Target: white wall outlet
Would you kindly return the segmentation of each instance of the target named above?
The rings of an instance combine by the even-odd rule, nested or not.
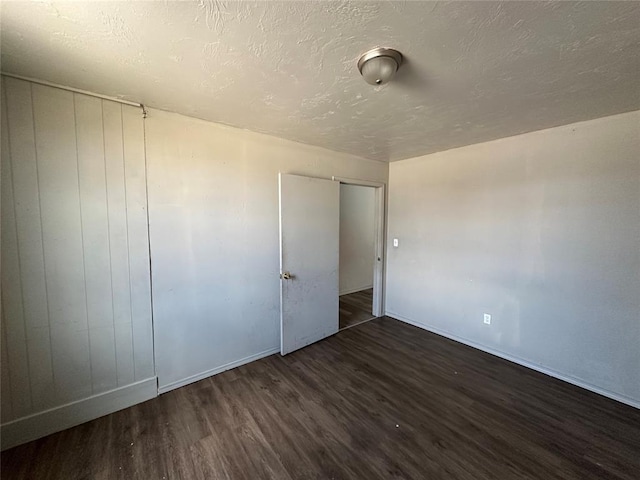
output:
[[[491,323],[491,315],[485,313],[484,316],[484,324],[486,324],[490,325]]]
[[[393,241],[393,247],[396,247],[396,249],[399,245],[399,240],[396,238],[394,238]]]

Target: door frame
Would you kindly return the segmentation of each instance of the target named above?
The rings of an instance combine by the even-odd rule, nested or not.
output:
[[[385,260],[385,201],[386,185],[382,182],[363,180],[337,176],[332,176],[332,180],[340,182],[341,184],[372,187],[375,189],[375,249],[374,266],[373,295],[372,314],[377,317],[384,316],[384,273],[386,261]]]

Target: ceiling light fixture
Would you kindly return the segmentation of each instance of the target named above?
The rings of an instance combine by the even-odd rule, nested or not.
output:
[[[359,59],[357,64],[360,72],[366,82],[372,85],[382,85],[388,83],[395,75],[402,63],[403,57],[399,51],[389,48],[377,47],[363,54]]]

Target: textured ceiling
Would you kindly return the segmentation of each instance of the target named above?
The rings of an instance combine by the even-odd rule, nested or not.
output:
[[[2,70],[143,103],[150,106],[378,160],[396,160],[521,133],[640,108],[640,3],[590,2],[241,2],[202,0],[198,2],[2,2]],[[378,88],[364,83],[355,66],[360,53],[379,45],[400,49],[408,60],[392,83]]]

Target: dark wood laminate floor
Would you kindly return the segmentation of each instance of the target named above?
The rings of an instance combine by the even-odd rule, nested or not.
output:
[[[106,478],[173,479],[356,479],[637,479],[640,468],[640,410],[619,403],[400,322],[384,317],[354,327],[285,357],[275,355],[179,389],[142,404],[2,453],[2,478],[57,479]]]
[[[339,296],[339,328],[342,330],[375,318],[372,313],[373,295],[373,288],[345,295]]]

